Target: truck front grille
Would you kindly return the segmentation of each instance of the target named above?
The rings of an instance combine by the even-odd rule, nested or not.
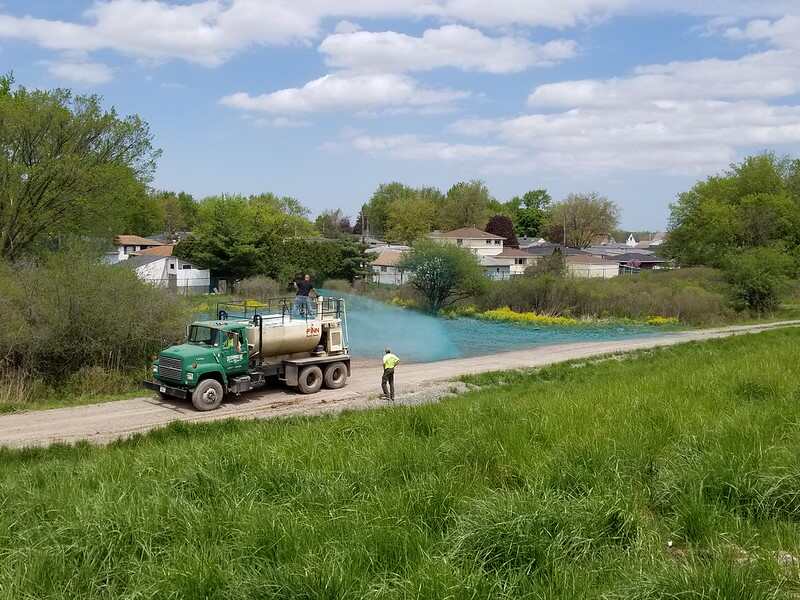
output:
[[[168,379],[176,381],[182,381],[182,364],[180,359],[165,357],[159,357],[159,379]]]

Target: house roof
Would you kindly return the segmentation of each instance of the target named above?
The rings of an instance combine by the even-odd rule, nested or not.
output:
[[[142,266],[152,263],[160,261],[165,259],[167,257],[161,256],[132,256],[128,259],[117,264],[123,265],[127,267],[132,269],[136,269]]]
[[[473,227],[467,227],[437,234],[433,237],[466,239],[482,239],[505,240],[506,238],[483,231]]]
[[[114,240],[115,245],[120,246],[130,245],[137,246],[161,246],[165,244],[162,242],[134,235],[123,234],[115,237]]]
[[[533,246],[525,249],[524,251],[530,255],[537,256],[551,256],[557,251],[562,252],[563,255],[568,256],[588,255],[589,253],[580,249],[567,247],[562,250],[560,245],[552,244],[546,244],[548,245],[537,246]]]
[[[531,253],[515,248],[505,247],[502,253],[495,256],[498,258],[530,258],[532,257]]]
[[[395,267],[399,265],[404,256],[404,252],[397,250],[383,250],[371,264],[377,266]]]
[[[579,264],[590,265],[602,264],[605,265],[614,265],[616,261],[610,261],[599,257],[583,254],[585,255],[568,255],[565,260],[566,264],[581,265]]]
[[[133,256],[153,256],[168,257],[173,255],[173,251],[175,246],[172,244],[167,245],[159,246],[152,247],[133,253]]]
[[[668,260],[653,254],[635,253],[628,253],[619,255],[613,257],[613,260],[617,262],[629,262],[637,260],[640,262],[651,263],[664,263]]]
[[[495,256],[479,256],[479,264],[484,267],[510,267],[512,263],[510,259],[499,258]]]

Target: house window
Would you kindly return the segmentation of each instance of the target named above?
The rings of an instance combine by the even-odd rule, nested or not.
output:
[[[133,248],[128,246],[125,246],[124,249],[124,254],[126,254],[126,255],[133,250]]]
[[[457,239],[457,244],[458,246],[462,246],[463,244],[463,240],[461,239]]]
[[[192,268],[193,267],[189,264],[185,264],[181,266],[181,269],[186,270],[191,270]]]
[[[489,245],[493,242],[490,240],[486,240],[485,244],[486,243],[488,245]]]
[[[170,265],[170,270],[175,270],[175,265],[176,264],[172,263]]]
[[[380,268],[382,273],[383,271],[384,273],[388,271],[387,267],[385,266],[381,266]]]
[[[495,245],[500,245],[501,241],[502,240],[496,240],[494,241]]]
[[[522,265],[526,264],[526,259],[522,258],[519,258],[514,260],[517,265]]]

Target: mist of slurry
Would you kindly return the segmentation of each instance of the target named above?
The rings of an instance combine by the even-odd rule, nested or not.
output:
[[[348,331],[352,356],[362,358],[376,358],[381,356],[384,348],[389,347],[406,362],[429,362],[461,357],[485,355],[552,344],[585,341],[600,341],[632,338],[656,334],[656,330],[650,327],[616,326],[536,327],[463,318],[457,319],[443,319],[393,306],[367,298],[337,292],[330,294],[346,298]]]

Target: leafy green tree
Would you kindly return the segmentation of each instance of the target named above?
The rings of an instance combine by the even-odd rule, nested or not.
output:
[[[773,153],[746,158],[742,163],[733,165],[724,174],[711,177],[698,183],[690,190],[680,195],[677,202],[671,206],[670,232],[664,251],[683,265],[705,265],[723,267],[730,253],[745,249],[782,244],[790,250],[800,245],[800,197],[798,188],[800,165],[797,161],[778,159]]]
[[[442,229],[451,230],[466,227],[475,227],[482,230],[489,218],[489,209],[492,198],[487,187],[482,181],[474,180],[469,182],[460,182],[450,188],[443,203],[439,220]]]
[[[386,240],[392,242],[398,242],[410,245],[431,231],[436,214],[436,206],[429,197],[416,193],[414,196],[392,204],[389,209],[388,220],[388,225],[385,236]]]
[[[791,276],[796,266],[795,258],[786,254],[785,249],[777,247],[755,247],[732,253],[725,260],[725,274],[734,291],[734,304],[739,310],[746,309],[761,313],[771,311],[778,307],[781,297],[788,288]]]
[[[613,202],[595,193],[587,194],[571,194],[565,200],[554,205],[548,215],[547,230],[547,237],[554,242],[561,242],[566,237],[566,244],[571,247],[584,248],[592,244],[594,239],[598,236],[607,234],[617,228],[619,217],[619,209]],[[566,236],[563,234],[566,225]]]
[[[415,197],[416,193],[414,189],[398,182],[380,185],[362,211],[362,213],[366,218],[366,223],[370,234],[374,236],[384,236],[388,227],[389,211],[391,206],[396,203],[403,203]]]
[[[139,194],[152,176],[159,153],[153,146],[151,133],[146,123],[136,116],[122,118],[113,110],[103,110],[98,96],[75,96],[67,90],[31,90],[14,86],[13,77],[0,77],[0,178],[0,257],[13,260],[30,251],[37,245],[61,236],[103,234],[123,223],[125,211],[117,204],[124,195],[121,191],[137,188]]]
[[[525,193],[520,200],[515,215],[512,216],[518,235],[529,237],[538,237],[544,235],[544,228],[547,218],[548,211],[551,205],[552,199],[549,193],[543,189],[537,189]]]
[[[458,301],[478,294],[485,288],[487,281],[477,260],[469,251],[450,244],[439,243],[428,240],[420,240],[401,262],[401,267],[412,274],[411,284],[422,294],[430,311],[436,313]]]

